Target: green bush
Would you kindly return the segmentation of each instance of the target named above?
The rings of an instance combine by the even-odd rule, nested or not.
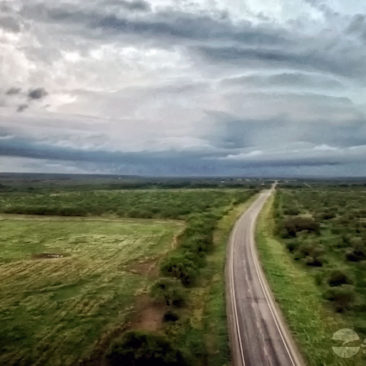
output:
[[[289,217],[285,219],[283,223],[283,227],[285,231],[285,237],[294,237],[296,236],[298,232],[304,231],[318,233],[320,228],[319,223],[316,222],[313,218],[300,216],[295,216],[293,217]]]
[[[108,350],[106,354],[106,358],[110,366],[188,366],[188,365],[181,351],[177,349],[169,342],[167,338],[162,336],[151,333],[135,331],[129,331],[119,340],[115,341]]]
[[[349,285],[343,285],[338,287],[334,287],[328,290],[325,294],[326,299],[332,302],[337,312],[343,312],[350,309],[355,297],[353,287]]]
[[[179,320],[179,315],[176,313],[170,310],[169,310],[164,314],[163,321],[166,322],[174,322],[178,320]]]
[[[286,207],[285,209],[284,207],[283,213],[288,216],[295,216],[299,214],[300,212],[300,210],[298,208],[294,207]]]
[[[322,267],[323,265],[323,258],[318,256],[308,256],[304,259],[304,263],[309,266],[318,267]]]
[[[292,253],[296,251],[298,248],[300,244],[300,243],[295,240],[292,240],[286,243],[286,245],[287,249]]]
[[[346,284],[351,284],[352,282],[345,273],[339,270],[335,270],[331,272],[328,279],[328,284],[333,287],[338,286],[340,286]]]
[[[299,245],[297,250],[295,254],[295,259],[303,259],[306,265],[319,267],[323,265],[323,258],[324,250],[319,246],[315,244],[302,244],[300,245]]]
[[[362,245],[355,245],[354,247],[350,248],[346,251],[346,259],[353,262],[357,262],[366,259],[366,250],[364,246]]]
[[[186,255],[180,253],[176,253],[166,258],[162,261],[161,267],[161,271],[163,275],[170,276],[174,277],[178,279],[186,286],[192,284],[196,278],[198,274],[198,268],[194,262]]]
[[[171,278],[161,278],[152,285],[150,293],[153,298],[159,301],[163,301],[166,305],[179,307],[184,305],[185,299],[185,294],[181,284],[179,280]]]

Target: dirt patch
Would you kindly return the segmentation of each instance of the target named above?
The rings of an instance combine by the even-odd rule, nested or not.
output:
[[[36,253],[38,254],[33,254],[32,257],[34,259],[55,259],[64,258],[66,255],[59,253]]]
[[[150,331],[157,331],[162,327],[163,317],[166,310],[166,306],[159,304],[155,303],[150,297],[146,295],[141,295],[138,299],[135,307],[136,313],[135,317],[131,323],[131,329]]]
[[[167,308],[163,305],[155,304],[151,298],[147,295],[141,295],[136,298],[135,311],[131,321],[122,325],[103,335],[95,345],[91,356],[78,364],[78,366],[109,366],[104,356],[105,352],[113,341],[114,340],[119,337],[128,330],[157,331],[161,329],[163,322],[163,317]]]

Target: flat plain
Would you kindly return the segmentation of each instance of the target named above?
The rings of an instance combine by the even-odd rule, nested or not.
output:
[[[146,292],[158,270],[159,259],[172,249],[174,238],[185,228],[182,222],[169,220],[113,219],[17,216],[18,215],[2,215],[0,221],[0,351],[0,365],[73,365],[90,354],[101,334],[106,334],[125,324],[131,316],[137,299]]]

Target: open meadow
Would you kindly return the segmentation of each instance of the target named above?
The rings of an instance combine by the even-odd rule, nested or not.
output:
[[[144,220],[111,220],[46,217],[39,218],[31,217],[0,216],[0,324],[0,364],[5,365],[21,364],[48,365],[73,365],[82,358],[86,357],[101,334],[105,334],[117,327],[123,325],[129,318],[136,302],[136,298],[144,293],[156,275],[159,259],[172,249],[174,238],[184,227],[182,223],[170,221]]]

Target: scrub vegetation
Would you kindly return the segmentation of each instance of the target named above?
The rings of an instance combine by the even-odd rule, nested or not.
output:
[[[332,334],[341,328],[353,328],[363,341],[366,336],[366,285],[365,281],[366,275],[366,193],[363,187],[319,186],[278,189],[275,200],[267,205],[260,218],[257,232],[258,246],[264,268],[275,295],[310,365],[358,365],[365,364],[365,357],[362,351],[350,360],[340,358],[332,352],[332,346],[338,345],[332,341]]]
[[[257,191],[252,189],[112,190],[78,191],[48,190],[33,192],[12,191],[0,193],[1,230],[0,239],[0,288],[2,300],[0,315],[3,326],[0,335],[1,363],[9,365],[91,365],[123,363],[141,365],[157,362],[162,365],[205,365],[210,358],[223,361],[212,365],[224,365],[229,360],[227,340],[223,278],[225,241],[234,219],[231,213]],[[220,245],[216,244],[217,226],[223,217],[231,217],[221,235]],[[208,321],[214,314],[219,314],[215,329]],[[136,348],[136,352],[121,352],[125,344]],[[160,359],[159,351],[167,350],[167,358]],[[147,359],[138,355],[142,353],[149,355]]]

